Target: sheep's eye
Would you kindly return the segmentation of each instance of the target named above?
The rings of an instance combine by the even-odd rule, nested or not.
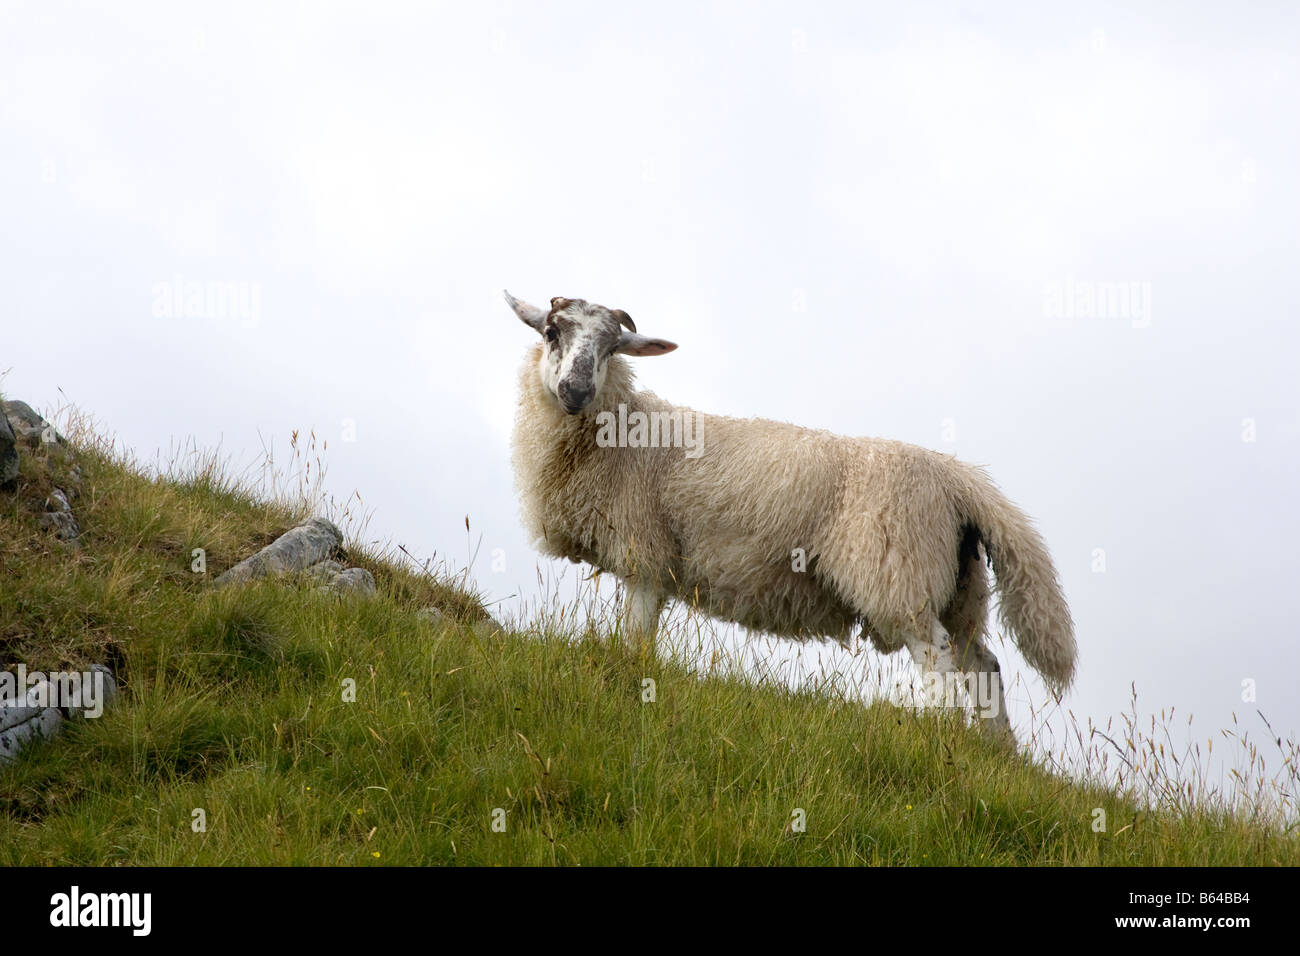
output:
[[[548,326],[545,331],[545,337],[547,341],[553,343],[558,341],[559,335],[557,328],[554,326]]]

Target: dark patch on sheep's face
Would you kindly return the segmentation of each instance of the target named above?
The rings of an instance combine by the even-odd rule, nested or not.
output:
[[[543,323],[541,332],[545,343],[541,359],[541,375],[548,389],[567,414],[579,414],[591,405],[603,386],[607,360],[619,348],[623,328],[635,328],[627,313],[580,300],[557,297],[551,300],[551,308]]]

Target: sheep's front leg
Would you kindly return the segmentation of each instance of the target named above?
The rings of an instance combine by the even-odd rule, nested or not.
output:
[[[983,731],[993,738],[1014,740],[1007,709],[1000,666],[996,657],[983,643],[979,636],[973,634],[966,639],[958,638],[955,643],[955,652],[962,670],[966,674],[967,688]]]
[[[914,662],[926,685],[927,706],[944,707],[958,706],[959,696],[968,697],[975,710],[982,731],[995,739],[1014,741],[1001,683],[1001,674],[996,658],[977,640],[954,642],[947,631],[937,619],[932,619],[928,640],[909,634],[905,640]]]
[[[915,667],[925,686],[923,696],[927,707],[952,706],[956,704],[955,695],[965,690],[960,683],[960,672],[954,657],[952,642],[946,630],[937,619],[932,619],[929,635],[923,636],[908,629],[904,635],[904,641],[913,659]]]
[[[623,634],[630,646],[638,650],[645,647],[653,656],[659,618],[666,599],[658,590],[643,583],[628,581],[626,585],[626,590],[622,624]]]

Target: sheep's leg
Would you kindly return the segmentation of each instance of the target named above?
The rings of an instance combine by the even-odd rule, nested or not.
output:
[[[956,658],[967,679],[967,689],[979,718],[981,730],[993,737],[1014,739],[1009,720],[999,663],[996,657],[986,646],[978,634],[972,632],[967,636],[958,635],[954,643]]]
[[[925,700],[927,706],[954,706],[957,702],[958,688],[962,686],[960,670],[957,664],[951,638],[938,619],[932,616],[928,636],[923,637],[916,630],[908,629],[904,634],[904,642],[925,685]]]
[[[993,737],[1005,737],[1013,740],[998,660],[985,644],[982,636],[988,619],[988,607],[991,595],[987,571],[980,548],[968,540],[963,543],[962,562],[956,591],[949,605],[941,615],[942,623],[952,637],[956,661],[965,678],[966,688],[983,731]]]
[[[653,655],[659,619],[665,600],[660,592],[644,584],[632,582],[627,582],[622,625],[625,638],[631,646],[638,649],[644,647]]]

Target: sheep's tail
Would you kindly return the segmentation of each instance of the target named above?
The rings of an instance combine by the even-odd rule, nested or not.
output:
[[[1069,686],[1074,678],[1077,650],[1072,619],[1047,547],[1027,515],[1010,502],[986,475],[972,468],[962,496],[967,519],[976,526],[997,579],[1000,618],[1004,629],[1010,632],[1026,661],[1043,677],[1050,690],[1059,697]]]

